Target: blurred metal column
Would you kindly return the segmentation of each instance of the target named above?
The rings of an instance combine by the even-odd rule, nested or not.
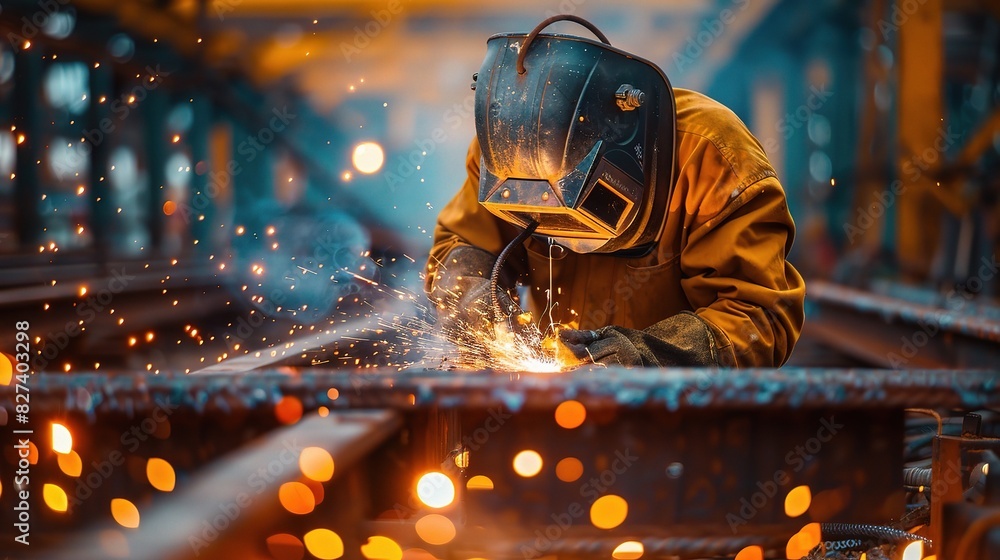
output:
[[[939,240],[940,221],[942,208],[930,192],[937,187],[935,179],[929,171],[940,164],[945,155],[939,146],[943,143],[942,69],[944,50],[942,27],[942,0],[926,0],[899,28],[898,154],[897,159],[897,173],[909,187],[899,198],[898,206],[897,239],[898,255],[903,277],[920,280],[928,277]]]
[[[200,242],[194,247],[197,253],[211,253],[214,247],[212,240],[219,226],[216,222],[215,197],[219,195],[215,188],[208,190],[209,173],[211,169],[209,151],[209,138],[212,122],[212,102],[205,94],[197,93],[192,96],[193,121],[189,134],[189,143],[194,172],[191,176],[188,195],[192,210],[189,214],[190,223],[189,225],[192,238]]]
[[[164,223],[162,206],[165,200],[166,180],[166,165],[168,157],[167,142],[167,133],[165,120],[168,109],[168,93],[159,88],[148,91],[148,97],[143,104],[145,132],[144,138],[148,176],[147,225],[150,237],[149,250],[157,255],[162,247]]]
[[[88,186],[90,205],[90,220],[89,227],[93,235],[94,249],[101,264],[105,264],[108,254],[114,249],[110,246],[112,233],[111,226],[116,215],[112,212],[112,203],[108,173],[110,166],[110,147],[107,134],[103,134],[102,121],[106,125],[112,122],[111,102],[115,97],[113,68],[109,62],[105,61],[98,66],[91,65],[89,71],[90,90],[89,95],[88,129],[102,131],[101,135],[94,134],[90,143],[89,163],[90,169]]]
[[[13,123],[16,127],[14,135],[18,142],[16,154],[15,177],[16,228],[20,249],[36,249],[41,239],[42,223],[40,214],[41,188],[38,162],[42,157],[44,139],[42,135],[43,101],[38,97],[41,92],[44,66],[41,47],[36,45],[32,48],[16,47],[13,104]]]

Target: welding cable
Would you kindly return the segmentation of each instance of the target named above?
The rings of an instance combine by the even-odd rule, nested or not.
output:
[[[868,548],[882,544],[898,544],[911,541],[920,540],[929,548],[933,545],[931,539],[902,530],[884,526],[868,524],[836,523],[821,523],[820,527],[823,540],[830,543],[834,548],[841,546],[859,550],[863,547]]]
[[[913,487],[927,487],[932,485],[932,468],[914,467],[903,469],[903,482],[904,486]]]
[[[533,221],[508,244],[501,252],[497,258],[491,273],[490,280],[490,306],[495,316],[494,322],[498,321],[506,315],[500,306],[498,294],[499,294],[499,288],[498,284],[501,270],[507,258],[512,250],[523,243],[535,230],[539,225],[537,221]]]

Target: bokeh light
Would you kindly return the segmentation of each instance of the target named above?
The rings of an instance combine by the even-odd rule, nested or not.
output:
[[[736,555],[735,560],[764,560],[763,549],[759,546],[753,545],[744,548]]]
[[[315,497],[311,489],[303,483],[294,481],[282,484],[279,488],[279,501],[284,508],[291,513],[300,515],[304,515],[310,513],[314,510],[316,503]]]
[[[170,463],[163,459],[154,457],[147,460],[146,470],[147,478],[152,486],[158,490],[165,492],[169,492],[173,490],[175,486],[176,476],[173,468]]]
[[[644,553],[644,547],[642,543],[637,541],[625,541],[617,546],[612,553],[613,558],[617,560],[636,560],[642,557]]]
[[[784,506],[785,512],[788,517],[794,518],[803,515],[808,509],[811,503],[812,496],[809,486],[801,485],[790,490],[785,499]]]
[[[304,557],[305,547],[302,541],[293,535],[285,533],[280,533],[269,536],[265,541],[268,551],[275,560],[300,560]]]
[[[65,512],[68,508],[68,498],[66,493],[59,485],[45,483],[43,486],[43,499],[50,509],[57,512]]]
[[[628,505],[625,499],[616,495],[607,495],[599,498],[591,505],[590,514],[591,521],[594,526],[601,529],[611,529],[620,525],[625,521],[628,511]]]
[[[52,447],[55,452],[61,454],[69,453],[72,449],[73,439],[71,433],[63,424],[53,422],[51,426],[52,438]]]
[[[494,490],[494,483],[490,478],[484,475],[476,475],[471,477],[466,484],[467,490]]]
[[[516,473],[521,476],[527,478],[536,476],[541,471],[543,464],[543,460],[539,453],[533,450],[525,450],[518,453],[514,458],[513,463],[513,467]]]
[[[137,507],[129,500],[122,498],[116,498],[111,500],[111,512],[114,519],[117,523],[123,527],[130,528],[137,528],[140,523],[140,516]]]
[[[299,459],[299,467],[305,477],[318,482],[324,482],[328,481],[333,477],[334,471],[334,461],[330,453],[323,449],[318,447],[309,447],[302,450]]]
[[[366,543],[361,545],[361,551],[364,557],[369,560],[401,560],[403,556],[403,552],[399,544],[392,539],[384,536],[371,536]]]
[[[309,553],[318,558],[324,560],[331,560],[342,557],[344,553],[344,547],[343,542],[337,533],[325,528],[319,528],[310,531],[304,535],[304,542]]]
[[[274,413],[279,422],[286,424],[293,424],[299,421],[303,413],[303,407],[301,402],[296,396],[283,396],[275,406]]]
[[[372,142],[362,142],[355,146],[352,156],[352,162],[355,168],[361,173],[370,174],[377,172],[382,166],[384,162],[384,152],[382,148],[378,143]]]
[[[417,483],[416,489],[418,497],[424,504],[432,508],[443,508],[449,506],[454,501],[455,495],[455,486],[451,479],[446,475],[440,472],[428,472],[421,476]]]
[[[558,405],[555,411],[555,419],[558,425],[566,429],[573,429],[579,427],[584,421],[586,417],[586,410],[583,404],[574,400],[565,401]]]
[[[579,479],[583,473],[583,465],[581,461],[574,457],[568,457],[559,461],[556,466],[556,474],[558,479],[564,482],[573,482]]]
[[[438,514],[430,514],[421,518],[416,522],[415,527],[418,536],[427,543],[433,545],[443,545],[453,540],[456,534],[456,528],[450,519]]]
[[[70,452],[65,454],[57,454],[57,462],[62,472],[68,476],[75,477],[79,477],[82,472],[82,460],[78,453],[74,450],[70,450]]]

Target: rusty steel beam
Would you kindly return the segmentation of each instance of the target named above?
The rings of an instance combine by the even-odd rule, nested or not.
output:
[[[184,558],[251,558],[259,544],[246,539],[248,535],[260,536],[283,508],[278,502],[278,490],[281,484],[301,479],[297,452],[306,447],[319,447],[329,452],[335,463],[334,477],[342,476],[367,457],[370,452],[401,428],[401,415],[391,411],[343,411],[331,413],[328,417],[312,416],[292,426],[272,431],[263,438],[206,467],[180,492],[167,497],[142,519],[141,524],[111,551],[101,531],[86,531],[57,549],[44,551],[44,558],[51,560],[103,560],[123,550],[128,557],[140,557],[150,560],[176,560]],[[214,533],[204,527],[221,515],[226,516],[227,522],[213,525]],[[280,468],[269,468],[276,463]]]
[[[995,367],[1000,361],[1000,321],[985,314],[952,310],[921,304],[821,281],[814,281],[809,284],[809,298],[818,310],[806,325],[805,332],[844,353],[872,364],[896,369],[915,368]]]
[[[141,415],[166,400],[194,415],[220,407],[230,410],[271,409],[283,394],[298,397],[307,411],[324,405],[332,408],[478,408],[503,406],[513,410],[550,408],[568,398],[579,400],[590,409],[649,408],[673,410],[692,409],[886,409],[915,407],[975,409],[1000,406],[1000,374],[995,370],[923,370],[909,371],[816,369],[740,370],[683,368],[669,369],[630,369],[589,366],[570,372],[551,374],[422,370],[361,373],[318,369],[252,372],[236,375],[190,376],[175,374],[38,374],[32,378],[32,411],[83,414],[91,418],[124,410]],[[0,406],[14,414],[14,387],[0,387]],[[329,389],[337,389],[337,398],[331,399]],[[88,398],[73,398],[84,393]]]

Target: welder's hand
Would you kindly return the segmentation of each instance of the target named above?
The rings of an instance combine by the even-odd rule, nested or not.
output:
[[[458,328],[472,328],[477,329],[492,328],[500,324],[506,325],[513,332],[519,331],[522,325],[518,322],[518,318],[525,313],[518,304],[516,304],[504,289],[497,289],[497,301],[499,305],[499,316],[493,311],[490,295],[490,283],[487,279],[473,285],[462,295],[455,310]]]
[[[447,336],[457,338],[460,334],[469,330],[492,330],[495,325],[494,320],[509,324],[515,331],[518,324],[517,318],[524,313],[503,289],[499,289],[497,296],[501,312],[501,317],[495,317],[491,305],[489,276],[495,260],[493,255],[481,249],[469,246],[459,246],[452,250],[446,258],[439,271],[430,297],[438,303],[438,321]]]
[[[711,330],[701,319],[692,313],[684,312],[657,323],[643,331],[616,326],[609,326],[596,330],[563,330],[558,334],[578,358],[608,365],[620,365],[628,367],[693,366],[717,366],[716,342]]]

